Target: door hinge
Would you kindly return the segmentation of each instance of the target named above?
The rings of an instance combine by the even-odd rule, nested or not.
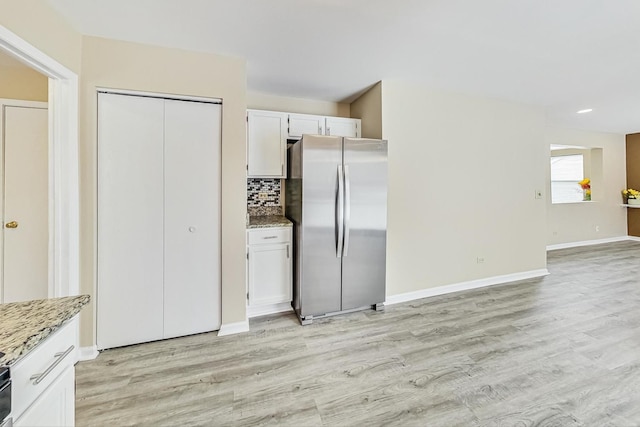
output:
[[[246,170],[248,171],[248,163],[246,166]]]
[[[246,255],[247,261],[249,258],[249,252],[247,252]]]
[[[246,295],[247,299],[248,301],[249,299],[249,293],[248,291]]]

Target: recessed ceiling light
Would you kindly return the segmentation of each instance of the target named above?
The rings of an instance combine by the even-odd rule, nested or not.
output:
[[[590,109],[585,109],[577,111],[577,114],[581,114],[588,113],[593,111],[593,109],[588,108]]]

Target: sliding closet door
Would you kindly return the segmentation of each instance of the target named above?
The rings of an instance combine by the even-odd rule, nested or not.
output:
[[[163,338],[163,241],[164,219],[163,162],[164,100],[160,99],[100,93],[98,103],[98,237],[97,346],[102,349],[155,340]]]
[[[167,338],[219,329],[221,319],[220,310],[220,196],[220,174],[221,106],[214,104],[166,100],[165,105],[165,184],[164,334]]]

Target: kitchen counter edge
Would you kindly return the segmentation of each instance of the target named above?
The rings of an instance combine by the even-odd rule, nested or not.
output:
[[[263,216],[249,216],[249,220],[246,227],[248,230],[255,229],[267,228],[286,227],[292,227],[292,222],[284,216],[280,215],[267,215]]]
[[[0,352],[5,354],[0,358],[0,366],[11,366],[60,328],[63,324],[78,314],[85,305],[91,300],[89,295],[76,296],[36,300],[12,303],[0,304],[0,318],[2,322],[0,329]]]

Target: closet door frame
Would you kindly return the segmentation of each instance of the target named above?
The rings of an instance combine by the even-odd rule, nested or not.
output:
[[[220,131],[222,132],[223,101],[218,98],[213,98],[183,95],[167,94],[163,93],[125,90],[102,87],[96,87],[96,101],[99,93],[104,93],[118,95],[125,95],[143,97],[156,98],[168,100],[199,102],[220,105],[221,110],[220,117]],[[217,276],[219,299],[219,317],[218,322],[221,326],[222,312],[222,237],[222,145],[222,135],[220,135],[218,150],[218,187],[217,191],[218,199],[218,222],[217,226],[219,239],[217,245],[219,270]],[[96,284],[98,284],[98,256],[96,251],[95,263],[96,267],[94,271]],[[98,204],[97,200],[98,194],[95,201],[96,213]],[[99,299],[99,292],[96,292],[96,298]],[[98,158],[96,155],[96,166],[98,162]],[[98,245],[98,241],[96,238],[96,249]]]

